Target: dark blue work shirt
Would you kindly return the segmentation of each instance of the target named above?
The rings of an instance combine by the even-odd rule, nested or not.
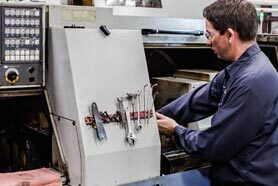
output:
[[[175,133],[182,147],[187,152],[212,161],[211,176],[212,185],[240,185],[240,183],[245,183],[253,185],[278,186],[278,83],[278,75],[276,70],[256,43],[246,50],[241,57],[223,70],[209,83],[193,91],[188,93],[157,111],[174,119],[180,124],[175,129]],[[211,121],[212,126],[204,131],[195,131],[182,126],[184,124],[202,119],[211,115],[214,115]]]

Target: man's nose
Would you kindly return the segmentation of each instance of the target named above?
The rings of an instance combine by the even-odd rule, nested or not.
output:
[[[212,46],[212,42],[211,39],[207,39],[207,45],[208,45]]]

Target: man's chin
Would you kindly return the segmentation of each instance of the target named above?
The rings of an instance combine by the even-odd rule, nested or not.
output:
[[[214,54],[218,56],[216,57],[219,57],[219,54],[214,50],[213,49]]]
[[[216,57],[220,59],[223,60],[223,57],[219,56],[221,55],[215,54],[218,56]]]
[[[220,59],[223,59],[214,49],[213,51],[215,55],[218,55],[216,56]]]

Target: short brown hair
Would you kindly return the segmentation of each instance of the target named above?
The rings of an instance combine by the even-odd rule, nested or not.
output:
[[[253,4],[245,0],[218,0],[206,7],[203,11],[203,16],[212,24],[215,29],[219,31],[222,36],[228,28],[232,28],[239,33],[239,38],[243,41],[250,41],[255,39],[257,34],[258,26],[258,20],[256,10]]]

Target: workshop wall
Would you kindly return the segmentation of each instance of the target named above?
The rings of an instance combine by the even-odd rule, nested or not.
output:
[[[186,0],[161,0],[162,2],[162,8],[152,8],[130,7],[119,7],[121,6],[114,7],[114,14],[117,15],[131,15],[138,16],[142,15],[147,16],[168,17],[182,18],[193,19],[198,19],[202,18],[202,12],[203,8],[212,2],[214,1],[212,0],[194,0],[193,4],[192,1]],[[107,7],[106,2],[105,0],[95,0],[94,3],[96,7]]]

